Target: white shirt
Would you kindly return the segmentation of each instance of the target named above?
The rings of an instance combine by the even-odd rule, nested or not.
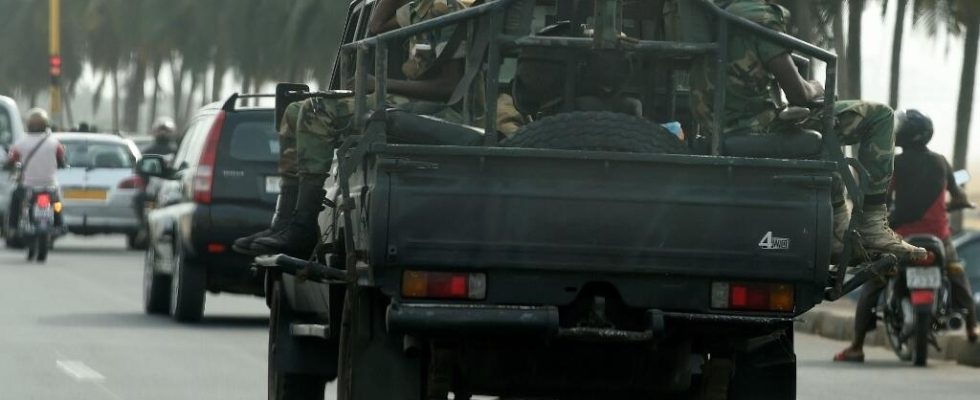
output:
[[[21,162],[23,168],[21,172],[23,178],[22,185],[30,187],[46,187],[57,186],[56,174],[58,167],[58,159],[64,156],[64,149],[58,140],[49,134],[43,133],[30,133],[23,138],[19,140],[11,147],[10,154],[11,160]],[[42,139],[44,141],[29,161],[27,158]]]

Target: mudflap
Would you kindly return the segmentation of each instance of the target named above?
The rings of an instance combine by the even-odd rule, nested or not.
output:
[[[349,289],[345,305],[341,338],[342,354],[337,399],[342,400],[421,400],[424,388],[422,350],[411,345],[412,341],[404,335],[388,333],[385,324],[385,313],[390,301],[374,289],[354,286],[354,289]]]
[[[314,375],[325,377],[329,381],[335,380],[338,372],[339,348],[339,334],[333,334],[327,339],[304,336],[294,336],[291,331],[291,324],[296,323],[307,323],[314,322],[315,317],[293,313],[287,300],[283,299],[282,314],[270,319],[279,325],[276,330],[276,342],[277,350],[273,362],[277,370],[284,373]],[[266,292],[271,296],[273,291]]]
[[[784,329],[765,336],[747,340],[743,346],[736,350],[732,364],[733,372],[729,388],[728,400],[746,400],[755,399],[778,400],[792,400],[796,398],[796,358],[794,350],[793,326],[789,325]]]

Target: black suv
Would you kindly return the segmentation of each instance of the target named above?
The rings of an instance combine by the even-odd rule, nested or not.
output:
[[[234,94],[226,102],[208,105],[199,110],[188,125],[176,154],[170,163],[160,156],[146,156],[137,164],[137,171],[141,176],[163,178],[164,182],[157,194],[154,208],[148,212],[149,245],[146,251],[144,274],[144,306],[147,313],[156,314],[168,313],[177,321],[191,322],[199,320],[203,313],[206,291],[264,295],[262,275],[256,276],[250,269],[251,259],[233,252],[230,245],[237,238],[264,229],[269,224],[278,194],[280,178],[277,174],[278,140],[274,124],[274,109],[270,107],[237,107],[240,100],[268,96]]]

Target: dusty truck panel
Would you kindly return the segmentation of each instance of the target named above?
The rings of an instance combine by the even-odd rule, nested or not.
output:
[[[399,266],[491,271],[487,302],[503,304],[568,304],[578,296],[578,289],[590,282],[612,282],[629,306],[709,311],[707,293],[712,279],[754,279],[806,283],[799,285],[798,314],[807,310],[824,295],[807,288],[827,281],[830,213],[829,199],[832,164],[813,161],[775,162],[771,160],[661,155],[604,154],[531,149],[513,150],[388,145],[375,152],[379,192],[372,193],[371,200],[387,204],[368,206],[382,213],[372,215],[374,234],[387,238],[380,249],[373,249],[376,281],[388,294],[398,298]],[[409,162],[419,167],[399,167]]]

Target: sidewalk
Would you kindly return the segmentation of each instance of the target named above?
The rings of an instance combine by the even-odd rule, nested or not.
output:
[[[836,340],[849,341],[853,339],[854,316],[855,305],[852,300],[845,298],[832,303],[823,303],[798,318],[796,324],[796,331],[820,336]],[[938,343],[943,352],[937,352],[934,348],[930,348],[929,358],[945,360],[953,360],[960,364],[980,367],[980,344],[971,344],[966,340],[965,333],[961,330],[954,333],[950,332],[939,336]],[[867,334],[866,345],[873,346],[889,347],[884,329],[879,321],[878,327]],[[832,358],[834,354],[827,354],[828,359]]]

